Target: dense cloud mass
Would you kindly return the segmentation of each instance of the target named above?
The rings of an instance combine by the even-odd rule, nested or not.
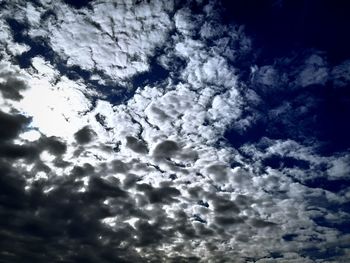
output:
[[[305,29],[292,16],[299,13],[300,4],[292,1],[172,1],[94,0],[88,1],[0,0],[0,217],[0,262],[196,262],[317,263],[346,262],[350,260],[350,128],[348,120],[350,113],[350,53],[339,50],[312,29],[324,26],[324,34],[338,41],[345,40],[344,23],[350,23],[342,12],[338,13],[322,0],[317,3],[305,1],[303,18]],[[337,27],[339,32],[335,33],[326,26],[328,20],[330,26]],[[329,15],[318,21],[328,7]]]

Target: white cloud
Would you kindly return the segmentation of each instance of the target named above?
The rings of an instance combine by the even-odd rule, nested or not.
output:
[[[197,28],[199,27],[202,19],[202,15],[193,16],[190,9],[188,8],[183,8],[179,10],[175,14],[174,18],[176,29],[182,34],[190,36],[194,36],[196,33]]]
[[[49,136],[56,136],[63,137],[66,139],[70,138],[75,131],[85,124],[80,113],[89,109],[90,103],[80,90],[83,88],[81,84],[71,81],[64,77],[54,86],[51,85],[48,78],[42,77],[46,74],[44,72],[39,79],[34,77],[28,81],[28,86],[32,87],[23,93],[23,99],[15,106],[29,116],[33,116],[32,126],[40,129],[40,131]]]
[[[47,8],[51,8],[56,16],[50,16],[39,24],[35,21],[30,21],[32,26],[29,32],[30,36],[35,37],[44,36],[48,38],[53,50],[63,58],[67,60],[67,65],[76,65],[86,70],[101,70],[112,79],[118,81],[124,81],[129,78],[138,73],[149,70],[149,58],[153,55],[156,48],[162,46],[166,39],[169,31],[172,29],[172,23],[167,12],[172,11],[172,2],[153,1],[149,4],[142,3],[135,5],[127,1],[122,1],[114,2],[111,1],[107,2],[92,2],[92,10],[82,8],[79,12],[59,3],[52,5],[47,4]],[[33,7],[28,7],[28,12],[34,12]]]

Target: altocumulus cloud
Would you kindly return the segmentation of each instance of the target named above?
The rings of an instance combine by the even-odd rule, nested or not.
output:
[[[330,59],[327,49],[298,46],[299,50],[285,48],[270,55],[260,44],[270,45],[254,35],[254,24],[246,21],[245,6],[236,5],[231,8],[242,8],[242,16],[230,19],[230,9],[225,1],[49,1],[0,1],[0,58],[0,245],[0,262],[314,262],[344,262],[350,259],[349,207],[350,159],[347,118],[350,113],[349,74],[350,69],[348,57],[341,61]],[[271,10],[284,8],[276,3]]]

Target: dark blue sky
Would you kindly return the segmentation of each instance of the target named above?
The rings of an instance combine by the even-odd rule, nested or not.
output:
[[[255,55],[251,62],[260,66],[273,65],[282,74],[290,74],[289,81],[293,81],[293,70],[302,64],[309,55],[316,51],[322,52],[322,55],[330,67],[343,62],[350,57],[350,38],[348,31],[350,20],[348,13],[350,6],[347,1],[287,1],[265,1],[243,0],[241,1],[222,1],[224,18],[225,23],[236,22],[244,25],[247,32],[252,37]],[[321,154],[331,155],[336,152],[349,150],[350,140],[348,136],[350,132],[350,124],[346,120],[350,114],[350,93],[349,85],[336,88],[330,78],[324,85],[316,85],[301,89],[294,87],[290,89],[286,87],[286,83],[279,82],[280,88],[276,92],[272,91],[265,93],[258,85],[255,90],[266,99],[264,105],[265,112],[286,100],[292,104],[292,110],[280,119],[263,118],[242,135],[231,133],[226,135],[229,140],[234,140],[236,145],[258,140],[263,136],[279,139],[291,138],[306,144],[315,144],[315,141],[321,143],[319,150]],[[306,113],[300,115],[297,110],[311,100],[313,104]],[[285,123],[285,118],[290,118],[289,122]]]
[[[284,56],[290,52],[299,52],[304,49],[319,49],[327,52],[327,56],[330,63],[336,64],[349,58],[350,54],[349,48],[350,42],[350,38],[347,33],[350,20],[348,13],[350,6],[349,1],[337,0],[333,1],[327,0],[265,0],[261,1],[257,0],[239,0],[235,1],[223,0],[224,20],[228,22],[234,21],[239,23],[245,25],[247,32],[252,35],[257,46],[263,49],[262,53],[261,63],[265,63],[275,57]]]

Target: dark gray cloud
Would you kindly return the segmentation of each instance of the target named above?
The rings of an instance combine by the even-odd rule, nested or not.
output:
[[[20,92],[28,88],[27,85],[23,79],[21,79],[19,75],[15,72],[7,71],[2,69],[2,65],[0,65],[0,79],[2,80],[0,83],[0,90],[4,98],[13,100],[17,100],[17,101],[23,98],[23,97]]]
[[[2,111],[0,111],[0,140],[3,141],[7,141],[16,138],[30,122],[30,118],[24,116],[20,114],[9,114]]]
[[[67,149],[67,147],[66,143],[59,138],[54,136],[50,136],[52,137],[45,137],[41,139],[40,144],[42,144],[42,147],[46,148],[51,154],[56,155],[61,155],[65,153]]]
[[[127,252],[119,249],[115,250],[111,248],[120,242],[121,236],[110,231],[101,224],[99,220],[110,214],[109,209],[100,202],[102,196],[126,197],[93,178],[90,189],[85,193],[78,193],[77,189],[81,183],[75,183],[73,178],[55,181],[53,185],[54,189],[47,194],[43,193],[44,183],[37,182],[29,191],[24,191],[24,180],[20,180],[20,176],[9,173],[2,176],[1,193],[2,206],[0,210],[1,216],[1,236],[3,241],[1,259],[10,262],[17,262],[25,260],[32,262],[44,262],[48,260],[55,262],[63,261],[72,262],[79,262],[89,260],[89,262],[110,262],[111,260],[121,262],[131,262],[135,259],[140,260],[136,253],[132,256],[132,251]],[[40,252],[36,251],[35,247],[40,248]],[[123,240],[127,240],[126,236]]]
[[[160,158],[170,158],[177,154],[180,149],[179,145],[174,141],[170,140],[166,140],[162,142],[158,143],[153,152],[153,154],[154,156]]]
[[[143,154],[148,153],[148,148],[145,142],[141,140],[136,139],[136,138],[131,136],[127,136],[126,139],[127,140],[126,147],[130,148],[132,150],[137,153],[141,153]]]
[[[5,157],[9,159],[23,159],[21,158],[28,159],[37,158],[38,155],[40,151],[39,148],[34,145],[27,145],[7,144],[1,144],[0,157]]]
[[[74,134],[74,136],[76,140],[79,144],[87,144],[91,142],[95,136],[96,134],[89,126],[85,126]]]
[[[140,191],[144,192],[146,196],[147,196],[150,203],[161,203],[165,204],[171,202],[176,202],[176,197],[180,195],[180,194],[179,190],[173,187],[168,186],[164,186],[157,188],[152,187],[151,185],[143,184],[137,184],[137,189]]]

